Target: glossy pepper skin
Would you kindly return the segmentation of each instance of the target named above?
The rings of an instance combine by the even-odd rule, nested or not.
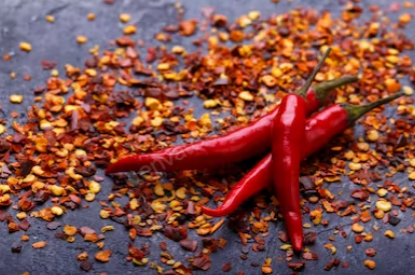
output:
[[[303,236],[302,215],[300,203],[300,187],[299,178],[300,172],[301,152],[305,134],[306,115],[305,108],[305,101],[301,96],[294,94],[289,94],[282,102],[274,121],[272,149],[272,161],[271,163],[274,186],[274,190],[280,206],[280,210],[283,216],[286,230],[295,251],[302,251]]]
[[[112,164],[106,169],[106,174],[131,171],[140,172],[158,171],[163,172],[170,172],[179,170],[210,169],[220,167],[227,164],[240,162],[249,158],[267,153],[270,149],[271,145],[271,131],[273,120],[278,110],[278,107],[266,115],[247,126],[221,136],[189,144],[164,149],[153,153],[127,157]],[[357,76],[348,76],[336,79],[315,85],[308,90],[306,95],[307,103],[307,110],[309,113],[317,110],[321,105],[325,103],[328,93],[334,89],[343,85],[357,81]]]
[[[294,250],[301,251],[303,246],[303,236],[302,215],[300,203],[300,185],[299,180],[300,172],[301,152],[305,135],[306,113],[306,102],[304,96],[305,92],[309,87],[332,49],[328,48],[324,55],[315,68],[303,87],[298,92],[291,94],[283,98],[278,111],[274,119],[272,133],[272,167],[274,192],[279,202],[281,212],[284,219],[286,229]]]
[[[389,102],[403,95],[403,93],[398,93],[369,104],[360,106],[345,104],[335,104],[307,119],[305,129],[305,138],[303,143],[302,160],[316,152],[323,147],[335,136],[341,133],[354,123],[360,117],[373,109]],[[267,155],[229,191],[224,201],[218,208],[214,209],[202,206],[202,212],[207,215],[217,217],[228,215],[235,211],[243,202],[247,200],[255,194],[268,187],[272,181],[272,167],[271,169],[272,158],[271,153]]]

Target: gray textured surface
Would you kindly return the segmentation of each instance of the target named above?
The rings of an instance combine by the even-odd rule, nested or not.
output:
[[[0,117],[18,109],[21,113],[20,121],[24,121],[26,109],[30,106],[33,96],[32,89],[44,82],[50,72],[41,70],[40,64],[42,59],[58,61],[58,70],[63,71],[63,66],[67,63],[82,67],[84,58],[88,56],[88,49],[97,44],[104,48],[108,46],[108,41],[117,37],[122,33],[122,26],[118,20],[118,13],[125,12],[132,14],[133,22],[138,24],[138,33],[134,36],[154,44],[153,35],[168,22],[174,23],[176,17],[175,10],[172,6],[173,1],[117,0],[114,6],[103,5],[102,0],[77,1],[65,0],[0,0],[0,56],[15,50],[15,55],[10,62],[0,62],[0,102],[4,112]],[[91,257],[99,250],[95,244],[83,242],[78,235],[76,242],[71,244],[53,237],[53,232],[45,228],[46,223],[35,219],[31,219],[32,226],[29,230],[30,241],[23,246],[22,254],[12,254],[10,248],[13,242],[18,241],[24,232],[8,234],[6,224],[0,224],[0,275],[6,274],[15,275],[28,271],[33,275],[54,274],[82,274],[76,256],[85,249]],[[348,235],[347,240],[337,235],[334,244],[338,249],[335,257],[350,263],[350,267],[333,269],[330,273],[337,274],[412,274],[415,267],[415,247],[412,239],[414,235],[397,234],[397,238],[392,241],[383,236],[383,231],[392,226],[374,221],[364,225],[368,227],[376,223],[382,228],[374,234],[374,241],[370,243],[363,242],[357,246],[354,242],[354,235],[347,224],[348,218],[337,220],[337,215],[326,215],[332,226],[343,224]],[[155,274],[147,267],[136,267],[126,262],[128,235],[123,227],[110,221],[100,219],[98,215],[98,202],[90,203],[90,208],[68,213],[60,219],[63,224],[70,224],[78,227],[86,225],[98,231],[104,225],[112,224],[116,227],[115,231],[106,233],[106,248],[112,250],[113,254],[109,263],[103,264],[95,262],[91,275],[106,271],[109,275],[134,274]],[[212,255],[213,265],[209,272],[195,272],[195,274],[220,274],[223,263],[231,261],[233,268],[229,274],[235,274],[242,269],[247,274],[261,274],[260,267],[252,268],[251,262],[262,264],[265,258],[273,257],[273,274],[291,274],[285,262],[276,262],[276,257],[284,257],[285,253],[279,250],[281,244],[276,235],[276,225],[272,224],[270,230],[271,234],[266,238],[266,251],[257,253],[251,251],[248,255],[249,259],[244,261],[239,258],[241,245],[238,236],[224,225],[213,237],[222,237],[228,240],[225,250]],[[267,0],[226,0],[198,1],[190,0],[184,2],[187,18],[200,17],[200,9],[204,6],[212,6],[232,20],[238,16],[254,9],[261,11],[265,17],[273,13],[280,13],[300,4],[311,6],[317,9],[329,9],[338,14],[340,10],[337,1],[282,1],[278,4],[274,4]],[[303,274],[324,274],[323,266],[333,258],[328,250],[323,247],[329,236],[334,236],[332,227],[326,229],[320,228],[317,244],[310,248],[319,254],[320,259],[314,262],[308,261]],[[152,252],[149,259],[159,261],[158,241],[163,240],[168,243],[169,251],[174,255],[176,260],[183,260],[186,254],[177,243],[166,241],[164,237],[157,235],[150,239],[138,238],[135,242],[136,246],[151,242]],[[374,259],[377,263],[376,273],[369,271],[363,266],[364,250],[374,246],[378,252]],[[24,104],[17,107],[8,105],[8,94],[20,93],[25,95]],[[334,192],[344,189],[344,198],[349,198],[349,194],[351,183],[345,179],[342,183],[333,184],[329,187]],[[34,49],[28,54],[18,50],[19,41],[29,41]],[[44,240],[49,243],[43,250],[33,250],[30,244],[39,240]],[[75,38],[80,34],[88,36],[88,44],[81,46],[76,45]],[[413,222],[408,211],[397,228],[404,228]],[[106,179],[99,197],[103,197],[109,194],[111,182]],[[188,39],[177,37],[173,43],[191,46]],[[56,22],[51,24],[44,21],[45,14],[53,14],[56,18]],[[90,12],[95,13],[97,18],[94,22],[88,22],[85,15]],[[388,1],[361,1],[362,5],[367,6],[371,3],[380,3],[385,6]],[[32,75],[32,81],[26,82],[21,79],[24,73]],[[17,80],[9,80],[9,74],[13,70],[17,75]],[[353,245],[353,250],[347,254],[346,245]]]

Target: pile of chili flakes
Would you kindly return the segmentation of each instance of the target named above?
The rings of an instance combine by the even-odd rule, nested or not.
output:
[[[329,44],[333,51],[315,81],[321,82],[349,74],[360,74],[360,83],[336,89],[334,101],[361,104],[373,101],[402,89],[412,95],[412,88],[401,83],[415,80],[415,70],[407,51],[414,48],[413,42],[404,35],[402,29],[411,21],[414,5],[406,1],[402,6],[393,3],[387,12],[371,5],[365,12],[355,0],[343,6],[340,18],[336,18],[329,12],[318,12],[310,8],[302,8],[265,18],[255,10],[232,21],[212,8],[204,8],[200,19],[184,19],[184,8],[179,4],[175,5],[181,17],[177,24],[167,26],[154,37],[166,46],[151,47],[134,36],[137,26],[129,24],[130,14],[120,14],[120,21],[125,24],[122,35],[113,41],[111,49],[92,48],[83,68],[65,64],[65,72],[58,72],[53,61],[42,61],[42,69],[52,71],[45,85],[34,89],[37,104],[32,106],[25,124],[0,122],[1,185],[0,190],[0,221],[6,222],[10,233],[21,230],[29,231],[31,218],[47,221],[46,227],[57,232],[56,237],[72,243],[79,234],[85,241],[94,243],[102,249],[94,256],[97,261],[106,262],[111,260],[112,251],[105,248],[105,232],[114,229],[112,222],[124,224],[130,240],[127,260],[139,266],[148,264],[159,274],[191,274],[194,269],[208,270],[212,264],[209,255],[219,249],[226,249],[226,239],[208,237],[222,226],[231,226],[240,237],[243,244],[241,260],[249,259],[248,250],[264,251],[271,222],[281,221],[276,200],[259,193],[253,200],[255,207],[239,211],[227,219],[215,219],[201,214],[200,205],[220,202],[229,189],[239,178],[228,172],[210,176],[194,171],[183,171],[167,175],[167,181],[159,174],[140,175],[134,179],[125,175],[113,176],[112,192],[106,199],[98,201],[103,208],[96,215],[109,223],[98,232],[88,227],[77,228],[59,221],[67,211],[80,211],[95,199],[103,186],[102,168],[119,158],[139,152],[145,153],[172,145],[182,140],[190,142],[245,126],[274,107],[286,93],[299,87],[317,63],[317,51],[323,52]],[[304,163],[302,183],[306,249],[299,260],[293,253],[285,232],[279,230],[280,249],[286,251],[286,264],[295,272],[303,269],[306,262],[319,259],[312,246],[317,238],[316,230],[330,226],[335,227],[334,234],[347,238],[346,226],[351,228],[355,240],[346,248],[349,252],[355,243],[373,241],[374,232],[381,230],[389,238],[413,232],[415,225],[391,231],[386,224],[398,225],[404,212],[415,208],[412,180],[415,180],[414,101],[412,97],[398,99],[393,107],[397,118],[391,118],[381,111],[371,113],[360,120],[360,134],[350,129],[338,137],[319,154]],[[194,257],[178,261],[169,253],[165,241],[159,244],[163,252],[159,261],[150,261],[150,246],[136,247],[132,244],[137,237],[160,234],[179,243],[184,250],[194,252]],[[340,181],[345,175],[354,183],[350,197],[330,192],[328,185]],[[333,257],[324,269],[340,266],[347,268],[349,264],[336,258],[335,237],[323,241]],[[172,36],[187,36],[202,52],[188,52],[183,46],[171,44]],[[194,109],[186,107],[192,95],[202,99],[205,113],[195,118]],[[89,271],[94,266],[85,250],[77,256],[82,270]],[[376,248],[368,248],[362,264],[374,270]],[[267,258],[261,266],[263,274],[273,273],[272,258]],[[343,226],[330,223],[330,214],[343,217]],[[396,183],[393,175],[406,172],[408,179]],[[22,95],[11,95],[10,101],[17,104],[23,101]],[[387,16],[391,13],[400,13],[398,22],[391,22]],[[188,230],[195,230],[201,239],[188,239]],[[48,243],[40,241],[31,244],[35,250],[43,248]],[[20,50],[33,51],[29,42],[21,42]],[[364,12],[370,15],[370,21],[361,24],[360,17]],[[7,212],[7,206],[19,210],[15,218]],[[374,219],[382,221],[371,228],[364,224]],[[19,253],[23,246],[16,242],[11,252]],[[85,44],[88,38],[78,35],[76,43]],[[231,271],[232,265],[228,263],[222,267],[223,272]],[[128,204],[117,202],[120,197],[128,198]],[[49,208],[41,204],[47,201],[54,203]],[[88,13],[88,19],[93,21],[96,15]],[[52,24],[55,19],[49,16],[45,20]],[[29,236],[24,235],[21,241],[29,241]],[[5,54],[3,61],[13,57]]]

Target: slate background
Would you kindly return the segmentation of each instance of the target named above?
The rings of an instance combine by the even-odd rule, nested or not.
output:
[[[155,33],[168,23],[175,23],[177,15],[171,0],[116,0],[115,5],[104,5],[101,0],[78,1],[64,0],[0,0],[0,56],[10,52],[15,52],[10,62],[0,62],[0,103],[3,109],[0,118],[7,117],[13,109],[22,112],[17,121],[24,122],[28,108],[33,100],[33,88],[42,84],[50,73],[42,70],[40,65],[42,59],[58,61],[58,70],[63,71],[63,66],[67,63],[77,66],[82,66],[90,48],[97,43],[101,49],[109,46],[108,41],[121,35],[123,26],[118,20],[118,16],[122,11],[132,14],[132,22],[138,24],[138,32],[134,37],[144,39],[148,45],[159,44],[153,38]],[[330,227],[325,229],[320,227],[317,242],[311,249],[319,254],[320,259],[314,262],[308,261],[303,274],[324,274],[323,266],[335,257],[350,263],[350,267],[333,269],[329,274],[415,274],[415,247],[412,243],[414,235],[398,233],[395,240],[390,240],[383,236],[383,232],[392,227],[374,220],[364,225],[368,227],[377,224],[382,228],[374,234],[374,242],[356,245],[347,218],[341,220],[335,215],[326,216],[330,221]],[[55,274],[73,275],[85,273],[80,270],[76,256],[85,249],[92,259],[99,249],[93,243],[84,243],[78,235],[76,242],[71,244],[53,237],[53,232],[46,229],[46,223],[35,219],[30,219],[32,226],[29,230],[30,241],[24,244],[22,254],[12,254],[10,249],[13,242],[18,241],[24,232],[9,234],[5,223],[0,224],[0,275],[6,274],[15,275],[28,271],[32,275]],[[105,271],[110,275],[135,274],[156,274],[148,267],[138,267],[126,262],[128,235],[123,227],[108,220],[101,220],[98,215],[100,207],[97,202],[92,202],[90,208],[67,213],[59,221],[76,226],[88,226],[98,231],[101,227],[111,224],[115,226],[115,231],[106,233],[105,247],[112,250],[113,254],[109,263],[103,264],[95,262],[93,269],[89,274],[98,274]],[[240,269],[251,275],[261,274],[260,267],[252,268],[251,262],[262,264],[265,258],[273,257],[273,274],[292,274],[284,262],[276,262],[276,257],[284,257],[285,253],[279,249],[281,244],[276,235],[282,223],[271,224],[270,236],[266,238],[266,251],[259,253],[250,252],[246,261],[239,259],[241,245],[236,234],[224,226],[212,236],[222,237],[228,240],[225,250],[212,255],[213,265],[209,272],[196,271],[195,274],[220,274],[222,265],[227,262],[232,262],[233,268],[228,274],[237,274]],[[228,16],[231,21],[240,15],[253,10],[260,10],[263,17],[284,12],[299,5],[310,6],[320,10],[331,10],[335,15],[341,12],[339,2],[334,0],[294,0],[290,2],[283,0],[277,4],[267,0],[187,0],[183,2],[187,18],[200,17],[200,9],[205,6],[213,6],[219,12]],[[144,243],[151,243],[152,253],[149,259],[159,261],[158,241],[166,241],[170,251],[178,261],[191,254],[183,251],[178,244],[169,241],[157,234],[150,239],[138,238],[134,244],[139,247]],[[337,254],[333,256],[322,246],[333,233],[333,226],[343,224],[348,235],[347,240],[337,235],[334,244],[337,248]],[[377,264],[376,271],[369,271],[362,263],[366,257],[364,251],[370,247],[376,248],[378,253],[374,258]],[[341,198],[350,198],[351,183],[345,178],[342,182],[329,185],[332,192],[345,191]],[[11,105],[8,101],[8,96],[13,93],[24,94],[24,103],[20,105]],[[409,210],[405,215],[401,215],[402,221],[395,230],[414,223]],[[362,0],[360,5],[367,7],[372,4],[378,4],[384,8],[390,5],[390,1]],[[21,52],[18,47],[20,41],[29,41],[33,48],[31,53]],[[104,198],[109,194],[111,182],[107,177],[98,198]],[[172,44],[181,44],[188,48],[192,48],[191,39],[175,37]],[[42,240],[49,242],[44,249],[34,250],[30,244]],[[75,43],[76,36],[82,34],[88,38],[88,44],[79,46]],[[196,113],[200,115],[203,111],[201,101],[193,98],[192,105],[198,107]],[[45,14],[53,14],[56,20],[52,25],[44,20]],[[85,15],[91,12],[96,13],[96,21],[88,22]],[[30,74],[33,81],[27,82],[22,80],[22,74]],[[12,80],[8,77],[11,71],[15,71],[18,79]],[[409,185],[404,174],[398,181],[405,185]],[[406,28],[408,35],[412,33],[413,23]],[[347,254],[346,245],[353,245],[353,250]],[[389,18],[397,18],[395,13]]]

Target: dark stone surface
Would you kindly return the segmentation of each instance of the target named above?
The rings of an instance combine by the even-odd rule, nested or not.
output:
[[[33,101],[33,88],[42,85],[50,72],[41,70],[41,59],[57,61],[61,73],[66,62],[81,67],[88,54],[88,49],[97,44],[102,49],[108,47],[108,41],[117,37],[122,33],[122,26],[118,20],[118,13],[127,12],[132,15],[132,21],[138,25],[138,32],[134,37],[143,39],[151,44],[158,44],[152,36],[167,23],[174,23],[177,16],[172,5],[173,1],[165,0],[152,1],[140,0],[117,0],[114,5],[104,5],[101,0],[78,1],[64,0],[0,0],[0,56],[14,51],[14,58],[8,62],[0,62],[0,103],[4,109],[0,117],[6,117],[13,110],[18,110],[22,113],[17,121],[24,122],[27,109]],[[100,207],[97,202],[92,202],[90,208],[70,212],[58,220],[63,224],[70,224],[78,227],[87,226],[97,230],[106,225],[114,225],[116,230],[106,233],[105,247],[114,251],[110,262],[105,264],[95,262],[93,258],[98,249],[95,244],[83,242],[78,234],[75,242],[71,244],[53,237],[53,231],[46,229],[47,223],[36,219],[30,219],[32,225],[28,233],[30,241],[23,244],[21,253],[12,253],[11,249],[14,243],[20,242],[20,237],[24,232],[9,234],[5,223],[0,224],[0,275],[6,274],[15,275],[28,271],[31,275],[58,274],[68,275],[83,274],[76,256],[86,249],[93,261],[93,269],[87,274],[98,274],[104,271],[111,275],[134,274],[156,274],[148,267],[137,267],[125,260],[127,254],[129,238],[127,233],[123,227],[111,221],[100,219],[98,214]],[[313,252],[317,252],[320,257],[318,261],[308,261],[303,274],[321,274],[327,272],[322,269],[331,259],[336,258],[351,263],[347,270],[341,267],[332,269],[329,274],[413,274],[415,251],[411,234],[396,234],[396,240],[391,240],[383,236],[383,232],[388,229],[396,231],[413,223],[410,210],[404,215],[400,214],[401,222],[396,227],[373,220],[364,226],[369,229],[376,223],[381,229],[375,233],[373,242],[356,245],[348,218],[339,219],[337,215],[323,215],[331,222],[328,228],[319,227],[317,243],[310,247]],[[246,274],[261,274],[260,267],[252,268],[251,263],[255,262],[261,264],[267,256],[273,258],[273,274],[292,274],[285,262],[277,262],[276,257],[284,257],[285,253],[278,248],[282,245],[277,236],[278,229],[283,227],[282,223],[271,224],[270,234],[266,239],[266,251],[257,253],[250,251],[246,262],[238,257],[242,253],[239,237],[225,226],[215,233],[213,237],[222,237],[229,240],[224,250],[212,255],[213,263],[211,270],[205,273],[198,271],[194,274],[219,274],[224,263],[232,261],[231,275],[243,270]],[[263,16],[283,12],[301,4],[313,7],[320,10],[327,9],[332,10],[334,14],[339,14],[340,10],[338,2],[333,0],[291,1],[281,0],[280,4],[274,4],[267,0],[258,1],[252,0],[206,0],[200,1],[189,0],[184,2],[187,18],[199,17],[201,6],[212,6],[232,20],[238,16],[254,9],[262,12]],[[157,234],[150,239],[137,238],[134,244],[139,247],[146,242],[151,244],[150,260],[159,261],[158,241],[167,241],[169,250],[177,260],[182,260],[193,253],[182,250],[179,244],[166,240],[161,234]],[[377,262],[376,271],[369,271],[363,264],[366,248],[375,247],[378,253],[373,259]],[[334,194],[343,189],[342,198],[348,200],[352,184],[345,178],[341,183],[331,184],[329,188]],[[24,94],[24,104],[17,106],[8,104],[8,96],[13,93]],[[328,241],[328,236],[335,236],[336,256],[322,246]],[[32,53],[25,53],[18,50],[19,41],[29,41],[33,47]],[[344,224],[344,229],[348,235],[346,239],[333,234],[334,225]],[[111,182],[107,178],[98,197],[103,198],[109,194]],[[361,4],[367,7],[371,4],[377,3],[383,6],[389,5],[390,1],[362,0]],[[30,244],[41,240],[49,242],[44,249],[34,250]],[[77,45],[74,38],[81,34],[88,37],[88,43],[81,46]],[[176,37],[173,42],[191,48],[190,39]],[[57,20],[52,25],[44,20],[45,14],[53,14]],[[88,22],[85,15],[90,12],[96,13],[96,21]],[[30,74],[33,81],[27,82],[22,80],[22,74]],[[10,80],[9,75],[10,71],[16,71],[17,80]],[[348,245],[354,246],[351,252],[345,252]],[[192,102],[198,107],[200,102],[196,99]],[[405,178],[400,182],[408,185]],[[409,25],[406,31],[414,30]],[[9,208],[10,213],[16,214]]]

